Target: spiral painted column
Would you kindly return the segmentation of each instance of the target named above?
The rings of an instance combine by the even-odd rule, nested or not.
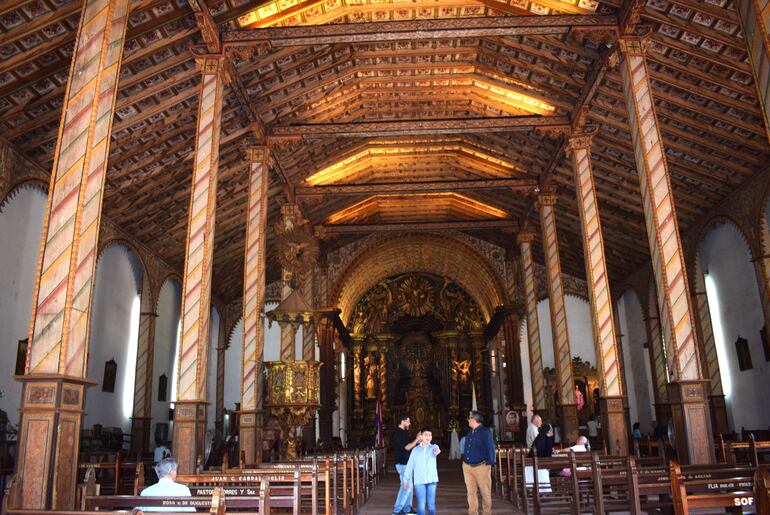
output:
[[[746,42],[750,62],[752,67],[759,100],[767,134],[770,142],[770,2],[766,0],[736,0],[735,4]]]
[[[179,465],[179,473],[184,474],[194,473],[197,459],[203,455],[206,417],[206,399],[205,382],[207,355],[209,346],[211,282],[214,239],[219,147],[221,128],[221,115],[224,84],[223,56],[204,56],[198,61],[202,74],[200,87],[196,142],[187,233],[182,302],[182,320],[177,393],[177,401],[175,405],[173,451]]]
[[[673,352],[669,357],[671,380],[669,387],[669,399],[672,404],[672,417],[678,437],[676,441],[680,459],[687,463],[706,463],[714,461],[711,451],[712,438],[708,400],[708,382],[703,380],[699,363],[697,337],[673,194],[664,146],[659,129],[645,56],[647,40],[626,38],[619,41],[623,57],[621,73],[637,167],[660,311],[664,339]]]
[[[147,453],[150,449],[152,393],[153,373],[153,359],[156,321],[157,315],[155,311],[158,293],[152,290],[152,281],[148,278],[149,271],[146,271],[143,281],[140,300],[140,317],[138,333],[136,366],[135,371],[134,402],[131,420],[132,424],[132,430],[131,449],[132,453]]]
[[[545,392],[541,345],[537,307],[538,302],[536,288],[532,252],[532,243],[535,237],[534,232],[525,230],[519,233],[517,240],[521,255],[521,272],[525,293],[527,330],[528,336],[528,347],[531,379],[532,385],[532,412],[546,408]]]
[[[242,377],[241,384],[241,400],[239,416],[239,439],[240,449],[245,455],[245,464],[255,464],[261,462],[261,432],[258,426],[258,404],[261,397],[259,375],[263,356],[264,336],[264,325],[262,317],[266,294],[265,265],[266,242],[267,238],[266,222],[268,194],[269,150],[265,147],[256,147],[246,150],[250,169],[249,178],[248,208],[246,216],[243,305]]]
[[[603,437],[607,443],[607,450],[616,455],[626,455],[628,451],[628,430],[624,408],[624,394],[622,386],[622,368],[619,360],[618,343],[615,327],[614,312],[610,290],[598,204],[591,162],[591,144],[592,134],[574,134],[568,141],[571,152],[582,231],[587,283],[592,317],[593,334],[600,375],[601,408]]]
[[[550,311],[553,340],[555,367],[557,377],[559,397],[557,408],[561,421],[564,439],[569,442],[575,442],[578,436],[578,422],[572,368],[572,359],[570,347],[565,303],[557,236],[555,212],[556,196],[552,194],[542,194],[538,199],[543,237],[544,253],[546,264]]]
[[[27,509],[74,509],[80,433],[86,387],[93,383],[86,378],[91,309],[103,196],[119,72],[124,44],[129,5],[128,0],[84,0],[63,104],[61,123],[55,152],[34,291],[30,325],[27,373],[23,379],[17,465],[17,476],[23,478],[21,507]]]

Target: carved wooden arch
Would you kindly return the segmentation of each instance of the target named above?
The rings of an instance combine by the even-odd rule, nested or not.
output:
[[[167,281],[173,279],[177,281],[180,286],[180,291],[183,283],[181,276],[176,272],[166,272],[161,278],[158,282],[157,289],[157,294],[153,298],[153,312],[157,314],[158,308],[158,304],[161,292]],[[180,299],[181,302],[181,296]]]
[[[742,224],[737,217],[731,215],[726,213],[720,213],[712,218],[705,224],[701,227],[697,234],[697,237],[692,240],[693,244],[691,249],[687,249],[690,259],[687,260],[688,265],[688,276],[694,269],[695,263],[700,261],[700,251],[707,236],[713,231],[723,224],[732,225],[737,231],[740,237],[746,245],[751,259],[755,259],[760,254],[758,242],[752,241],[755,239],[750,237],[752,233],[751,229]]]
[[[99,243],[96,263],[98,268],[99,262],[101,259],[104,252],[111,247],[123,247],[124,252],[133,254],[138,260],[142,275],[139,279],[138,292],[141,293],[147,279],[149,279],[145,258],[131,242],[123,237],[118,236],[108,239],[105,243]]]
[[[32,176],[19,179],[9,185],[7,189],[0,190],[0,212],[20,189],[27,188],[35,189],[42,192],[47,196],[49,189],[49,183],[42,178]]]
[[[357,251],[335,281],[330,290],[330,301],[341,309],[341,318],[346,321],[354,305],[366,291],[383,278],[398,274],[412,272],[426,272],[450,278],[467,291],[480,307],[485,320],[489,320],[496,307],[505,304],[506,295],[503,280],[483,255],[463,240],[449,236],[433,234],[413,234],[404,236],[392,236],[374,239],[371,243]]]

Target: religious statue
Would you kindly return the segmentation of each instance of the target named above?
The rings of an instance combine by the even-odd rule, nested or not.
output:
[[[585,398],[577,384],[576,386],[575,384],[575,399],[577,407],[577,410],[580,411],[584,408],[585,404]]]
[[[299,458],[299,446],[300,440],[295,435],[295,430],[292,428],[287,434],[284,444],[284,456],[286,460],[295,460]]]
[[[457,383],[462,383],[464,384],[468,382],[470,376],[471,360],[469,359],[459,359],[455,360],[452,360],[452,380]]]
[[[367,399],[372,399],[376,398],[376,386],[377,366],[374,360],[373,355],[369,354],[365,359],[365,366],[367,371],[367,375],[365,380],[366,396]]]

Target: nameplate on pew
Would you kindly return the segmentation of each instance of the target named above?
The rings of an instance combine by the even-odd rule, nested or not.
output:
[[[283,474],[277,475],[255,474],[257,475],[224,475],[218,476],[214,475],[210,476],[200,476],[197,478],[201,481],[212,482],[226,482],[230,483],[243,482],[257,482],[263,479],[271,481],[286,481],[293,480],[293,476],[288,476]]]
[[[221,487],[226,496],[254,496],[259,494],[258,488],[248,487]],[[190,489],[193,496],[211,496],[215,487],[210,486],[208,487],[200,487],[192,486]]]
[[[747,496],[743,497],[739,497],[733,500],[734,506],[738,507],[753,506],[754,504],[754,497],[752,496]]]

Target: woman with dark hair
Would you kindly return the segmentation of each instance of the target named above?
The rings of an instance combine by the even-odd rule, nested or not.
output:
[[[538,435],[535,439],[530,450],[530,456],[537,456],[538,458],[551,457],[553,453],[554,432],[553,428],[550,424],[544,423],[539,429]]]

